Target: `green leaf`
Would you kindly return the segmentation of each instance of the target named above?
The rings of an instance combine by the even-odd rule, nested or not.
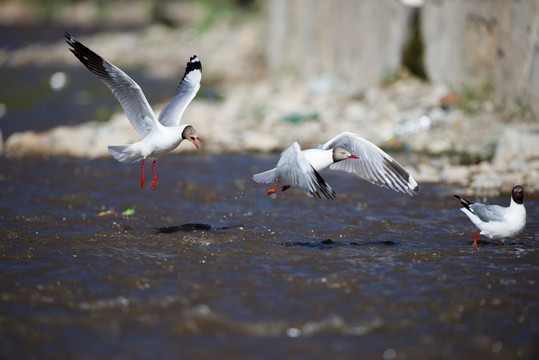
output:
[[[122,212],[123,217],[124,216],[130,216],[134,215],[135,211],[135,209],[133,208],[129,208]]]

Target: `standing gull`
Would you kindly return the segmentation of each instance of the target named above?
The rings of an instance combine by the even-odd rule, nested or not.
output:
[[[118,161],[125,163],[133,163],[141,160],[141,177],[140,188],[144,186],[144,159],[153,159],[152,168],[154,177],[151,185],[154,190],[157,181],[155,166],[157,158],[173,150],[185,139],[189,140],[198,148],[197,140],[200,140],[193,126],[188,124],[180,124],[181,117],[186,108],[196,94],[200,87],[202,68],[201,63],[196,55],[192,56],[186,66],[186,70],[173,98],[166,104],[157,118],[138,84],[121,70],[85,46],[68,33],[66,33],[67,43],[71,46],[70,51],[94,74],[110,89],[123,108],[129,121],[143,139],[135,144],[108,147],[110,154]]]
[[[473,203],[457,195],[454,195],[461,203],[464,207],[459,210],[465,213],[481,232],[473,236],[474,249],[477,249],[477,236],[484,235],[492,239],[501,239],[503,244],[505,238],[515,236],[522,232],[526,224],[526,211],[523,202],[524,190],[522,186],[515,186],[512,191],[511,199],[509,207],[504,207],[497,205],[488,205],[480,203]]]
[[[336,193],[318,173],[329,167],[332,170],[341,170],[356,174],[363,179],[371,183],[397,191],[406,193],[412,196],[418,192],[419,188],[417,183],[400,164],[374,144],[350,132],[343,132],[316,149],[301,150],[299,145],[296,141],[282,153],[276,167],[270,170],[253,175],[254,182],[263,183],[275,183],[275,187],[268,191],[268,195],[273,194],[282,182],[282,192],[294,185],[306,190],[316,197],[321,198],[320,193],[329,199],[335,199]]]

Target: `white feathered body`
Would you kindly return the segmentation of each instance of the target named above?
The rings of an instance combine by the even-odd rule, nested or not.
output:
[[[173,150],[183,141],[182,134],[183,131],[189,124],[182,124],[175,126],[164,126],[157,122],[157,124],[150,133],[139,142],[123,146],[109,146],[108,149],[112,156],[118,161],[125,163],[132,163],[147,159],[155,160]]]
[[[509,207],[504,207],[496,205],[488,205],[475,203],[470,205],[470,208],[475,212],[481,212],[482,209],[487,209],[497,213],[501,218],[498,220],[484,221],[475,214],[463,207],[460,210],[465,213],[468,217],[476,226],[480,230],[480,234],[488,237],[492,239],[502,239],[515,236],[522,232],[526,224],[526,211],[523,204],[518,204],[512,199]]]
[[[333,149],[326,150],[318,149],[308,149],[302,151],[303,154],[307,159],[311,165],[316,171],[320,172],[325,169],[329,167],[330,165],[334,163],[333,156]]]
[[[332,150],[312,149],[305,150],[300,151],[305,157],[313,168],[318,172],[319,172],[327,168],[333,163],[333,159]],[[264,172],[259,173],[254,175],[253,178],[256,182],[261,183],[273,183],[280,179],[289,177],[289,169],[285,167],[277,166],[277,167]]]

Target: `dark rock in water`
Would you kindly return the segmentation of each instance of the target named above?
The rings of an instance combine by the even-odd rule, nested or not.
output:
[[[340,243],[332,240],[330,239],[326,239],[319,242],[294,241],[286,242],[281,243],[282,246],[298,246],[314,248],[323,249],[329,249],[335,247],[333,246],[341,245],[345,245],[344,243]]]
[[[390,240],[387,240],[383,241],[379,241],[378,243],[380,244],[394,246],[392,245],[397,245],[399,244],[395,242]]]
[[[184,232],[196,230],[210,230],[214,228],[210,225],[206,224],[192,223],[187,223],[189,224],[184,224],[180,225],[165,227],[161,227],[157,229],[157,233],[165,233]]]
[[[354,246],[374,245],[385,245],[390,246],[401,245],[400,243],[389,240],[383,240],[381,241],[371,241],[362,243],[356,242],[350,242],[349,245]]]
[[[185,232],[197,230],[205,230],[209,231],[214,230],[224,230],[232,228],[238,228],[244,225],[238,225],[219,227],[215,227],[211,225],[207,224],[197,223],[188,223],[186,224],[178,225],[174,226],[164,227],[157,228],[157,233],[165,233],[165,234],[177,232]]]
[[[298,246],[314,248],[323,249],[330,249],[336,246],[357,246],[376,245],[397,246],[402,244],[389,240],[375,241],[361,242],[353,241],[348,243],[344,242],[339,242],[328,238],[319,242],[298,241],[294,241],[286,242],[281,243],[282,246]]]

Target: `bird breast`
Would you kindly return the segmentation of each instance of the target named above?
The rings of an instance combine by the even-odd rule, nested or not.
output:
[[[183,129],[178,126],[173,127],[159,127],[153,130],[141,142],[141,152],[148,157],[157,157],[165,154],[173,150],[180,144],[183,139],[181,134]]]
[[[314,169],[319,172],[325,169],[330,166],[333,162],[333,149],[328,150],[316,149],[309,149],[302,152]]]

